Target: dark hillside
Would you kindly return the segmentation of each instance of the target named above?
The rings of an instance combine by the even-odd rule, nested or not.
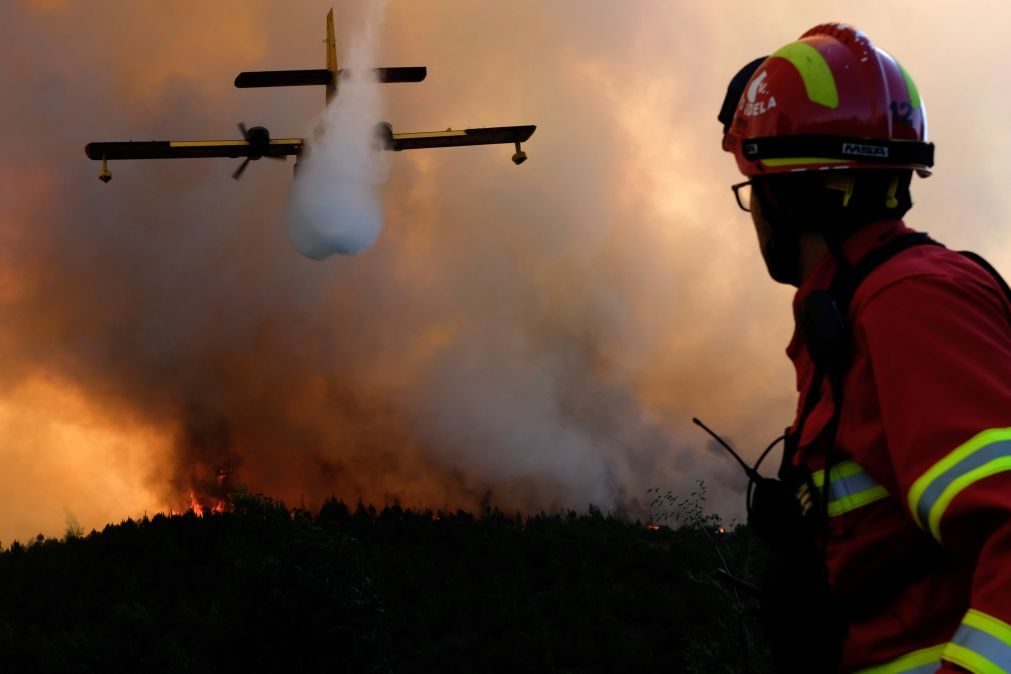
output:
[[[314,516],[263,497],[237,495],[231,512],[199,518],[190,514],[123,522],[87,536],[16,544],[0,554],[0,650],[5,671],[102,672],[123,669],[150,672],[374,672],[758,672],[754,644],[744,647],[747,630],[735,592],[714,581],[713,572],[725,562],[737,575],[747,575],[756,547],[746,527],[722,534],[708,524],[654,530],[591,510],[587,515],[543,515],[526,519],[490,512],[483,515],[417,513],[394,507],[378,512],[330,501]]]

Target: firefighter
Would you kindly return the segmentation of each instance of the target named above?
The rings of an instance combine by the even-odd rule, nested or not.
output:
[[[767,269],[773,280],[798,287],[793,305],[797,328],[787,350],[797,374],[798,411],[787,437],[779,479],[804,524],[787,526],[756,498],[754,518],[786,560],[786,572],[773,573],[765,590],[776,662],[781,671],[880,674],[1011,673],[1011,290],[979,256],[952,251],[906,226],[902,219],[911,206],[911,175],[930,176],[935,148],[928,142],[925,103],[908,71],[859,31],[844,24],[823,24],[808,30],[799,40],[749,64],[732,80],[720,118],[724,125],[723,149],[733,154],[747,181],[733,186],[740,207],[751,214]],[[797,548],[815,551],[798,563]],[[820,564],[799,573],[791,564]],[[814,586],[823,576],[826,592]]]

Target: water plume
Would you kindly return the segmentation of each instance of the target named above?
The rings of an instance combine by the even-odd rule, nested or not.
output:
[[[369,4],[363,28],[352,33],[355,37],[350,45],[346,67],[350,74],[339,82],[339,94],[329,105],[309,136],[309,148],[299,163],[288,206],[288,238],[299,252],[309,258],[320,260],[334,254],[355,255],[369,248],[382,231],[383,215],[378,190],[386,178],[388,163],[377,142],[375,128],[382,111],[381,88],[372,71],[377,50],[378,32],[383,10],[381,1]]]

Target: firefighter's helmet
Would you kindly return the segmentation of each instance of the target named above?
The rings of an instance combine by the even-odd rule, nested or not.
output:
[[[874,46],[862,32],[843,24],[832,23],[816,26],[770,56],[750,62],[731,82],[719,118],[724,126],[723,149],[734,154],[740,171],[748,177],[801,171],[839,169],[914,169],[922,176],[929,176],[933,162],[933,144],[927,142],[927,123],[924,103],[910,74],[886,52]]]

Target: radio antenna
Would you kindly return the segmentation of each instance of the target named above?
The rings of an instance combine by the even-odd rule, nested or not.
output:
[[[692,421],[711,436],[722,446],[727,450],[740,465],[746,474],[751,480],[756,481],[762,480],[762,476],[753,468],[743,461],[743,460],[733,448],[718,435],[697,418],[693,416]]]

